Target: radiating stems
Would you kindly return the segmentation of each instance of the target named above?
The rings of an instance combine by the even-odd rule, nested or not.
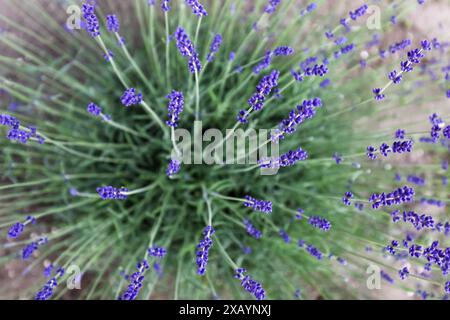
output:
[[[141,105],[142,104],[144,108],[153,118],[161,128],[166,136],[167,130],[160,118],[158,116],[145,101],[142,101]],[[112,58],[108,60],[111,64],[115,72],[122,84],[126,89],[130,88],[130,87],[127,83],[117,67],[117,66],[113,58]],[[96,37],[96,38],[101,47],[108,56],[108,49],[107,49],[101,37],[101,36]],[[128,52],[126,49],[125,47],[125,51]]]
[[[221,252],[225,258],[225,259],[233,269],[234,270],[235,270],[239,268],[238,266],[231,258],[225,250],[219,240],[216,234],[214,234],[215,241],[217,244]]]

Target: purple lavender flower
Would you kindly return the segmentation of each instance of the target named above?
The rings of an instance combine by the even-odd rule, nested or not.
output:
[[[168,110],[168,116],[169,120],[165,121],[168,126],[176,128],[178,125],[179,116],[183,110],[184,106],[184,97],[182,92],[177,92],[179,91],[172,90],[171,94],[170,94],[166,97],[169,99]]]
[[[28,260],[32,255],[40,246],[45,244],[48,242],[48,238],[44,237],[43,237],[35,241],[34,241],[24,247],[22,251],[22,259],[24,260]]]
[[[372,209],[377,209],[383,206],[387,206],[398,205],[402,203],[408,202],[412,202],[414,197],[414,189],[407,186],[405,186],[395,190],[392,192],[386,194],[384,192],[380,194],[375,193],[370,196],[369,200],[372,204]]]
[[[393,44],[389,46],[389,51],[392,55],[393,54],[399,51],[403,50],[408,47],[412,44],[412,41],[409,39],[405,39],[400,42]]]
[[[276,86],[278,85],[279,71],[273,70],[270,75],[264,76],[256,87],[256,91],[251,97],[248,101],[248,105],[252,108],[250,109],[256,111],[260,110],[264,107],[264,103],[267,97]],[[242,123],[247,123],[248,119],[247,118],[250,112],[248,112],[245,110],[240,110],[237,119]]]
[[[287,135],[291,134],[297,130],[298,126],[302,124],[305,120],[310,119],[314,117],[316,113],[316,108],[322,106],[322,102],[320,98],[316,98],[308,100],[303,100],[303,104],[299,105],[289,113],[289,117],[283,120],[279,125],[277,130],[275,134],[272,134],[272,140],[276,143],[279,139],[283,139]]]
[[[302,220],[303,218],[304,210],[300,208],[298,208],[295,217],[298,220]]]
[[[395,138],[402,139],[404,139],[405,135],[405,130],[399,129],[395,132]]]
[[[104,59],[108,62],[110,62],[114,57],[114,53],[110,50],[108,50],[107,53],[103,53],[103,55],[102,55]]]
[[[446,126],[443,131],[444,138],[445,137],[447,137],[445,138],[450,139],[450,125],[448,126]]]
[[[394,282],[394,279],[388,274],[382,270],[380,272],[381,277],[386,281],[391,284],[395,283]]]
[[[26,225],[30,223],[33,224],[34,224],[36,223],[36,219],[34,217],[30,216],[28,216],[25,221],[26,222],[18,222],[12,225],[9,230],[8,233],[8,237],[11,238],[15,238],[19,237],[22,233]]]
[[[291,150],[284,154],[279,157],[273,158],[264,159],[260,160],[260,167],[263,168],[275,168],[286,167],[295,165],[296,162],[306,160],[308,157],[308,153],[301,148],[296,149],[298,150],[293,151]]]
[[[343,160],[342,155],[341,155],[336,152],[335,152],[332,157],[333,160],[335,160],[336,164],[340,164]]]
[[[35,296],[35,300],[47,300],[53,296],[54,290],[57,287],[58,283],[58,278],[62,277],[63,276],[65,272],[63,268],[61,267],[56,271],[56,275],[52,278],[47,281],[47,282]]]
[[[399,270],[399,275],[401,279],[401,280],[405,280],[409,275],[409,271],[407,267],[405,267]]]
[[[241,286],[248,292],[253,295],[254,295],[257,300],[264,300],[265,298],[265,291],[260,283],[254,280],[249,276],[244,274],[248,271],[247,270],[242,268],[240,268],[235,270],[235,274],[234,277],[240,280],[241,280]]]
[[[382,89],[380,88],[375,88],[371,91],[373,92],[375,96],[375,100],[378,101],[380,101],[384,99],[385,97],[386,96],[382,93]]]
[[[270,51],[266,51],[265,55],[261,62],[254,67],[253,69],[253,73],[255,74],[259,74],[264,70],[270,67],[273,55],[273,52],[269,50]]]
[[[143,281],[145,278],[145,271],[149,269],[149,264],[145,259],[137,263],[136,267],[137,271],[130,275],[125,277],[129,282],[126,291],[118,297],[118,300],[135,300],[137,297],[142,287]]]
[[[197,246],[196,258],[196,262],[198,267],[197,272],[200,275],[205,275],[208,261],[209,251],[213,243],[211,237],[214,233],[215,231],[213,227],[212,226],[208,226],[204,229],[203,234],[203,238],[199,243]]]
[[[0,125],[7,126],[13,129],[18,129],[20,125],[20,121],[14,117],[10,115],[6,114],[0,114]]]
[[[323,256],[323,254],[320,250],[310,244],[306,246],[306,249],[309,254],[319,260],[322,260]]]
[[[293,54],[294,53],[294,49],[290,47],[286,46],[280,46],[276,48],[275,48],[273,52],[275,56],[288,56]]]
[[[421,186],[425,185],[425,179],[423,177],[412,175],[408,175],[406,180],[414,184]]]
[[[397,72],[398,71],[394,70],[390,72],[388,77],[390,81],[391,80],[394,84],[399,84],[402,80],[402,76],[401,74],[397,74]]]
[[[271,14],[275,12],[277,8],[278,5],[280,4],[281,0],[268,0],[268,4],[266,6],[264,10],[266,13]]]
[[[282,238],[285,243],[289,244],[291,240],[290,237],[286,231],[282,229],[280,229],[279,232],[280,237]]]
[[[342,197],[342,201],[346,206],[350,206],[351,204],[350,198],[351,199],[353,198],[353,194],[349,191],[344,194],[344,197]]]
[[[259,211],[265,213],[271,213],[272,211],[272,201],[258,200],[248,195],[245,196],[246,201],[244,202],[244,206],[252,208],[255,211]]]
[[[356,20],[357,18],[362,16],[367,12],[368,6],[367,4],[364,4],[353,12],[351,12],[350,10],[349,15],[352,20]]]
[[[327,220],[326,219],[319,216],[312,216],[308,218],[308,223],[314,227],[326,232],[327,231],[329,231],[331,227],[331,223]]]
[[[107,21],[107,27],[108,31],[118,33],[119,31],[119,21],[116,15],[109,15],[106,17]]]
[[[189,37],[186,33],[184,29],[179,26],[176,30],[175,35],[176,40],[179,51],[183,57],[188,57],[188,66],[191,73],[199,72],[202,67],[196,51]]]
[[[447,281],[445,284],[445,292],[448,294],[450,294],[450,281]]]
[[[162,0],[161,5],[162,10],[166,12],[170,11],[171,9],[170,4],[169,6],[170,0]]]
[[[166,175],[169,177],[171,177],[179,172],[181,168],[181,163],[180,161],[175,159],[171,159],[169,162],[169,164],[166,170]]]
[[[246,230],[246,232],[251,236],[256,239],[260,239],[262,235],[262,232],[255,228],[251,222],[247,219],[246,220],[245,218],[244,223]]]
[[[198,0],[185,0],[186,4],[190,6],[192,10],[193,13],[199,17],[206,16],[208,15],[206,11],[203,6],[203,5],[200,4]]]
[[[161,247],[156,247],[154,246],[150,248],[149,247],[147,251],[150,256],[161,258],[165,256],[167,252],[167,250],[165,248]]]
[[[87,106],[87,111],[91,114],[95,116],[100,116],[102,111],[102,109],[98,106],[92,102]]]
[[[216,54],[220,48],[220,47],[222,43],[222,37],[220,34],[216,34],[215,37],[214,37],[210,47],[210,50],[207,57],[207,61],[212,62],[214,59]]]
[[[124,106],[129,107],[138,104],[142,103],[143,98],[141,93],[136,94],[136,89],[134,88],[128,88],[124,93],[121,98],[121,101]]]
[[[411,140],[406,140],[402,141],[394,141],[393,145],[392,146],[392,152],[402,154],[402,153],[411,152],[412,150],[413,145],[413,141]]]
[[[95,5],[86,3],[82,5],[82,15],[84,19],[85,27],[86,31],[93,37],[96,37],[100,35],[100,31],[99,22],[97,17],[95,14]]]
[[[112,199],[123,200],[127,199],[127,195],[128,189],[123,187],[119,188],[115,188],[111,186],[105,186],[101,187],[98,187],[96,190],[99,195],[103,200]]]

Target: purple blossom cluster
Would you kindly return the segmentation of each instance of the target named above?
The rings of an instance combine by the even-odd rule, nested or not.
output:
[[[124,106],[128,107],[142,103],[143,98],[142,93],[137,93],[137,92],[135,88],[129,88],[128,90],[127,88],[121,97],[121,102]]]
[[[246,194],[245,199],[244,206],[247,207],[251,208],[255,211],[257,211],[265,213],[271,213],[272,211],[272,203],[271,201],[259,200],[252,197]]]
[[[64,268],[61,267],[57,269],[55,276],[47,281],[47,282],[35,296],[35,300],[46,300],[50,299],[53,295],[54,291],[58,284],[58,279],[62,277],[63,276],[65,272]]]
[[[208,15],[206,10],[205,10],[204,6],[200,4],[198,0],[185,0],[186,4],[191,7],[193,13],[199,17],[207,16]]]
[[[328,69],[326,65],[322,64],[321,65],[315,64],[312,68],[310,67],[305,68],[303,71],[299,70],[300,71],[291,70],[291,73],[295,80],[301,82],[304,80],[304,77],[318,76],[321,77],[328,73]]]
[[[262,235],[262,232],[254,227],[250,220],[246,219],[245,218],[244,223],[246,230],[246,232],[251,236],[256,239],[260,239]]]
[[[180,161],[175,159],[171,159],[166,170],[166,175],[169,177],[171,177],[179,172],[181,168],[181,163]]]
[[[281,237],[286,244],[289,244],[291,241],[291,239],[289,235],[285,230],[281,229],[279,231],[280,238]]]
[[[279,72],[278,70],[273,70],[270,74],[263,77],[257,86],[255,92],[248,101],[248,105],[250,106],[250,110],[254,110],[256,111],[260,110],[264,107],[264,103],[267,97],[271,92],[278,84]],[[250,112],[251,111],[241,110],[240,111],[237,117],[237,120],[242,123],[247,123],[248,119],[247,118]]]
[[[164,257],[167,253],[167,251],[165,248],[161,247],[158,247],[155,246],[148,248],[147,253],[148,251],[149,256],[160,258]]]
[[[96,37],[100,35],[100,31],[99,22],[97,17],[95,14],[95,5],[86,3],[82,5],[82,15],[84,20],[85,26],[86,31],[93,37]]]
[[[192,42],[189,37],[186,33],[184,29],[180,27],[178,27],[175,32],[175,36],[177,47],[179,51],[183,57],[188,57],[188,66],[191,73],[201,72],[200,71],[202,67],[201,63],[198,57],[198,53],[196,51]]]
[[[319,260],[322,260],[323,256],[323,253],[318,249],[312,245],[310,244],[309,243],[306,247],[306,251],[312,256]]]
[[[362,16],[367,12],[368,6],[369,5],[365,4],[363,5],[354,11],[352,12],[351,10],[349,13],[350,18],[353,20],[357,20],[357,18]]]
[[[12,116],[7,114],[0,114],[0,125],[5,126],[9,128],[7,133],[6,138],[12,141],[16,141],[20,143],[25,144],[32,138],[36,138],[39,144],[43,144],[46,140],[41,135],[37,134],[37,129],[34,127],[22,128],[19,120]]]
[[[340,50],[334,52],[334,58],[337,59],[343,55],[345,55],[353,51],[356,47],[356,45],[352,43],[351,44],[341,47]]]
[[[171,10],[171,8],[169,4],[170,2],[170,0],[161,0],[161,9],[165,12],[167,12]]]
[[[136,299],[143,285],[143,281],[145,278],[145,272],[149,269],[149,265],[147,260],[143,259],[142,261],[137,263],[136,266],[137,271],[130,275],[127,275],[126,278],[129,282],[126,291],[118,297],[118,300],[127,300],[127,301]]]
[[[327,231],[329,231],[331,227],[331,223],[326,219],[319,216],[312,216],[308,218],[308,223],[314,227],[326,232]]]
[[[421,204],[428,205],[432,206],[441,207],[441,208],[446,206],[445,202],[440,200],[428,198],[421,198],[420,201]]]
[[[120,32],[119,31],[119,21],[116,15],[109,15],[106,17],[107,21],[107,27],[108,31],[116,33]]]
[[[98,187],[96,190],[99,195],[103,200],[112,199],[121,200],[125,200],[127,199],[127,195],[128,189],[123,187],[119,188],[117,188],[110,186],[101,186],[103,187]]]
[[[209,52],[207,56],[207,60],[208,62],[212,62],[214,59],[216,54],[220,48],[220,47],[222,43],[222,37],[220,34],[216,34],[213,39],[211,44]]]
[[[30,224],[34,224],[36,223],[36,219],[35,218],[31,216],[27,216],[24,222],[18,222],[12,225],[8,231],[8,237],[11,238],[18,238],[23,232],[26,225],[32,223]]]
[[[294,109],[289,113],[289,117],[285,119],[279,124],[278,128],[275,133],[271,137],[272,141],[277,142],[281,139],[284,139],[285,135],[288,135],[293,133],[297,130],[298,126],[302,124],[305,120],[310,119],[314,117],[316,113],[316,108],[322,106],[322,102],[320,98],[314,98],[309,100],[303,100],[302,105],[297,105],[296,109]]]
[[[264,300],[266,295],[265,291],[260,283],[254,280],[249,276],[244,274],[248,271],[247,270],[242,268],[240,268],[235,270],[235,274],[234,277],[240,280],[241,280],[241,285],[245,290],[251,294],[258,300]]]
[[[419,186],[424,186],[425,184],[425,179],[422,177],[414,175],[408,175],[406,179],[408,183],[409,182],[415,184]]]
[[[297,162],[306,160],[308,157],[308,153],[301,148],[296,149],[298,150],[293,151],[291,150],[284,154],[278,157],[273,158],[269,158],[263,159],[259,161],[261,168],[276,168],[292,166]]]
[[[48,242],[48,238],[46,237],[41,237],[41,238],[26,245],[22,250],[22,259],[24,260],[28,260],[36,250],[38,250],[39,247],[47,243]]]
[[[264,10],[266,13],[271,14],[275,12],[277,8],[277,7],[281,2],[281,0],[268,0],[268,4],[266,6]]]
[[[184,97],[182,92],[177,92],[179,91],[172,90],[172,91],[167,97],[168,100],[169,98],[168,109],[168,119],[165,123],[170,127],[176,128],[178,125],[179,117],[184,108]]]
[[[211,226],[206,226],[203,232],[203,238],[199,243],[197,246],[196,257],[196,262],[198,267],[197,272],[200,275],[205,275],[208,262],[209,255],[209,251],[212,246],[213,242],[211,238],[212,236],[215,232],[214,228]]]
[[[393,142],[392,146],[387,145],[386,143],[382,143],[379,148],[379,152],[385,157],[387,157],[390,152],[395,153],[401,154],[404,153],[411,152],[413,147],[414,142],[411,140],[399,140]],[[370,160],[374,160],[378,158],[377,157],[376,153],[378,150],[376,147],[372,146],[368,146],[366,150],[367,151],[366,155]]]
[[[414,189],[408,186],[404,186],[386,194],[384,192],[380,194],[375,193],[370,196],[369,200],[372,204],[372,209],[377,209],[384,206],[388,206],[397,205],[408,202],[412,202],[415,194]]]
[[[350,198],[351,200],[353,197],[353,193],[349,191],[347,191],[344,195],[341,200],[342,200],[342,201],[346,206],[350,206],[351,204]]]

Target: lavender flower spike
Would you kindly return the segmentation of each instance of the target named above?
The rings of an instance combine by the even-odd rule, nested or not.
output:
[[[370,196],[369,200],[372,204],[372,209],[377,209],[383,206],[389,206],[396,205],[407,202],[412,202],[415,194],[414,189],[407,186],[397,189],[392,192],[386,194],[384,192],[380,194],[375,193]]]
[[[222,43],[222,37],[220,34],[216,34],[211,44],[209,54],[208,52],[207,60],[208,62],[212,62],[214,60],[215,56],[215,55],[218,51],[219,50]]]
[[[251,236],[256,239],[260,239],[262,235],[262,232],[254,227],[250,221],[246,219],[245,218],[244,223],[246,230],[246,232]]]
[[[241,285],[245,290],[253,295],[254,295],[257,300],[261,300],[265,299],[265,291],[260,283],[254,280],[249,276],[244,274],[247,272],[246,269],[240,268],[235,270],[235,275],[234,277],[240,280],[241,280]]]
[[[301,148],[296,149],[298,150],[293,151],[291,150],[285,154],[284,154],[279,157],[264,159],[260,160],[260,167],[263,168],[277,168],[291,166],[295,165],[296,162],[306,160],[308,157],[308,153]]]
[[[182,56],[188,57],[188,66],[191,73],[199,72],[202,67],[196,51],[192,42],[189,37],[186,33],[184,29],[180,27],[178,27],[175,32],[175,37],[177,44],[178,49]]]
[[[22,233],[26,225],[30,223],[33,224],[34,224],[36,223],[36,219],[34,217],[30,216],[28,216],[25,221],[26,222],[18,222],[12,225],[9,230],[8,233],[8,237],[11,238],[15,238],[19,237]]]
[[[206,16],[208,15],[206,11],[203,6],[203,5],[200,4],[198,0],[185,0],[186,4],[190,6],[192,10],[193,13],[199,17]]]
[[[245,196],[246,201],[244,202],[244,206],[252,208],[255,211],[259,211],[265,213],[271,213],[272,211],[272,201],[258,200],[248,195]]]
[[[102,187],[98,187],[96,190],[97,192],[103,200],[112,199],[123,200],[127,199],[127,195],[128,189],[123,187],[119,188],[115,188],[111,186],[106,186]]]
[[[278,5],[280,4],[281,0],[268,0],[268,3],[265,8],[265,12],[269,14],[271,14],[275,12],[277,8]]]
[[[95,8],[96,7],[92,4],[84,3],[82,6],[82,15],[84,19],[86,32],[87,31],[92,37],[96,37],[100,35],[100,31],[99,22],[97,17],[94,12]]]
[[[106,17],[107,21],[107,27],[108,31],[118,33],[119,31],[119,23],[118,19],[116,15],[109,15]]]
[[[213,243],[211,237],[215,232],[214,228],[211,226],[207,226],[204,230],[203,234],[203,238],[199,243],[197,246],[196,258],[196,262],[198,267],[197,273],[200,275],[205,275],[206,271],[206,267],[208,262],[209,253],[209,249],[210,249]]]
[[[52,296],[54,292],[54,288],[56,288],[58,284],[58,278],[60,278],[64,275],[65,271],[64,269],[60,267],[56,272],[56,275],[48,281],[36,295],[34,300],[47,300],[52,297]]]
[[[264,76],[256,87],[256,91],[251,97],[248,101],[248,105],[250,106],[250,111],[241,110],[236,118],[242,123],[246,123],[248,122],[247,118],[251,110],[255,110],[257,111],[262,109],[267,96],[271,93],[272,89],[278,85],[278,80],[280,72],[277,70],[273,70],[270,75]]]
[[[168,166],[166,170],[166,175],[169,177],[171,177],[179,172],[181,168],[181,162],[175,159],[171,159]]]
[[[124,93],[121,98],[121,101],[124,106],[129,107],[138,104],[142,103],[143,97],[142,98],[142,93],[136,93],[136,89],[134,88],[128,88]]]
[[[166,12],[170,11],[171,9],[170,5],[169,7],[170,0],[162,0],[161,5],[162,10]]]
[[[129,284],[126,290],[123,294],[118,297],[118,300],[135,300],[138,295],[141,288],[142,288],[142,284],[145,277],[144,275],[145,271],[149,269],[149,265],[147,261],[148,260],[143,259],[142,262],[137,263],[136,267],[137,271],[129,276],[126,277],[129,279]]]
[[[179,92],[174,90],[166,97],[169,99],[168,110],[168,116],[169,120],[165,122],[167,125],[171,127],[176,128],[178,125],[179,116],[183,110],[184,106],[184,97],[182,92]]]
[[[331,223],[327,220],[326,219],[319,216],[312,216],[308,218],[308,223],[314,227],[326,232],[327,231],[329,231],[331,227]]]
[[[24,247],[22,251],[22,259],[24,260],[28,260],[37,249],[48,242],[48,238],[44,237],[43,237],[35,241],[34,241]]]

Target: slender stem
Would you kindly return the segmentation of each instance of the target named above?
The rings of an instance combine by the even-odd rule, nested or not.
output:
[[[169,22],[168,13],[166,10],[164,14],[165,18],[165,22],[166,42],[166,75],[167,85],[170,89],[171,86],[170,75],[170,52],[169,33],[170,33],[169,28]]]

